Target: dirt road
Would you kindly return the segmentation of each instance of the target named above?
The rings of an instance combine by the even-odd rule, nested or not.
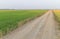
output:
[[[24,27],[19,28],[11,33],[7,35],[0,39],[55,39],[55,24],[54,17],[52,11],[48,11],[47,13],[40,17],[36,19],[31,21],[32,22],[29,22],[24,25],[22,26]]]

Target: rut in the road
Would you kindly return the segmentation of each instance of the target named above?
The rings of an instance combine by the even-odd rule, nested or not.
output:
[[[47,13],[40,17],[30,22],[25,24],[26,25],[22,25],[24,26],[20,28],[9,34],[1,38],[4,39],[55,39],[55,27],[54,20],[53,16],[52,11],[48,11]]]
[[[44,29],[43,27],[42,32],[41,30],[39,34],[37,34],[41,37],[40,38],[38,36],[38,39],[41,39],[39,38],[43,39],[55,39],[56,34],[55,31],[55,24],[54,17],[52,12],[50,12],[50,15],[46,23]]]

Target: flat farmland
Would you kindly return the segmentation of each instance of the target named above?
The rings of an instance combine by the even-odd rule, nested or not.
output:
[[[60,23],[60,10],[54,10],[55,16],[57,21]]]
[[[54,10],[55,18],[58,23],[59,27],[58,28],[60,31],[60,10]]]
[[[55,39],[60,39],[60,10],[54,10],[55,16],[55,18],[58,23],[57,22],[58,25],[56,27],[56,34],[57,38]]]
[[[24,22],[26,19],[33,19],[38,16],[40,16],[46,12],[48,10],[0,10],[0,35],[4,35],[13,30],[17,28],[18,27],[18,23],[22,21]]]

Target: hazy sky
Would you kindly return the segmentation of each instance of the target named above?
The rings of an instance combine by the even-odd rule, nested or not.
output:
[[[0,9],[60,9],[60,0],[0,0]]]

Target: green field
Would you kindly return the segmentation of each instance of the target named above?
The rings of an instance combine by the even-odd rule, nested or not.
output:
[[[29,18],[32,19],[36,17],[36,16],[40,16],[40,15],[44,14],[44,12],[48,11],[46,10],[0,10],[0,35],[3,34],[4,35],[13,30],[17,28],[18,27],[18,23],[25,20]]]

